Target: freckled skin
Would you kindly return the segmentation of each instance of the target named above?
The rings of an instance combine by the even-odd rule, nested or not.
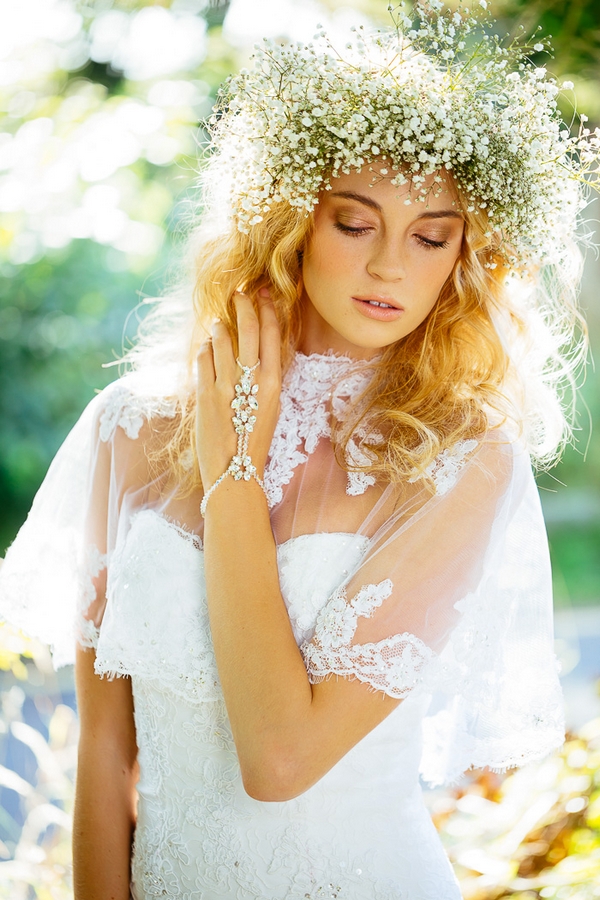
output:
[[[412,332],[429,315],[460,253],[464,227],[463,219],[457,214],[456,193],[449,180],[440,194],[430,193],[425,202],[406,203],[408,187],[391,185],[390,178],[382,178],[372,186],[373,172],[367,169],[331,180],[332,191],[324,191],[315,210],[315,227],[303,257],[303,327],[301,347],[305,352],[323,352],[327,350],[367,358]],[[404,308],[401,314],[389,313],[389,321],[378,320],[372,315],[384,315],[365,308],[365,299],[388,300],[392,306]]]

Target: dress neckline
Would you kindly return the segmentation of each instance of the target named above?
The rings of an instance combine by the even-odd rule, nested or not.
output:
[[[345,422],[355,409],[374,374],[373,360],[356,360],[331,353],[307,355],[298,351],[283,378],[280,413],[271,446],[264,481],[269,507],[273,508],[282,499],[284,486],[290,482],[297,466],[307,461],[321,439],[332,439],[332,420],[341,423]],[[351,437],[346,445],[346,457],[349,464],[347,494],[354,495],[364,493],[367,487],[375,483],[375,477],[361,470],[371,462],[368,451],[362,447],[364,441],[377,443],[384,439],[376,431],[366,429],[363,423],[362,431]]]
[[[159,524],[171,532],[175,533],[181,538],[193,546],[195,550],[203,553],[203,542],[200,535],[178,521],[170,517],[165,513],[151,507],[146,507],[137,511],[131,518],[131,523],[140,516],[151,516],[159,520]],[[337,531],[320,531],[318,532],[309,532],[295,535],[276,545],[276,549],[278,553],[288,549],[296,542],[309,541],[316,538],[327,539],[333,538],[335,539],[342,538],[346,540],[355,540],[366,545],[372,540],[368,536],[351,532]]]
[[[321,384],[332,384],[347,375],[359,375],[367,381],[371,378],[374,372],[374,365],[380,357],[376,357],[372,359],[354,359],[348,356],[335,354],[332,350],[325,353],[316,353],[306,354],[301,351],[296,351],[292,362],[284,379],[284,387],[289,380],[288,375],[292,373],[301,378]]]

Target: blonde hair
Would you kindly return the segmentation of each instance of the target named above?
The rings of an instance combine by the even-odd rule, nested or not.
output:
[[[365,444],[373,461],[362,470],[395,482],[425,472],[439,453],[464,439],[476,437],[502,425],[511,437],[522,435],[534,460],[542,468],[552,463],[570,438],[576,376],[586,352],[585,326],[575,303],[582,258],[574,245],[552,269],[513,271],[506,266],[506,250],[489,234],[485,213],[464,212],[465,227],[461,254],[431,313],[411,334],[385,349],[375,365],[375,373],[364,395],[355,403],[355,414],[342,425],[334,423],[333,438],[339,465],[349,468],[344,449],[353,432],[366,419],[385,436],[384,444]],[[281,326],[283,367],[288,367],[299,341],[301,321],[301,255],[313,228],[313,216],[280,201],[244,235],[212,205],[190,237],[188,246],[192,267],[192,284],[160,300],[142,325],[137,346],[126,358],[135,368],[181,362],[180,414],[167,429],[166,441],[150,457],[157,472],[167,470],[185,495],[200,486],[198,467],[194,465],[195,399],[193,388],[195,357],[211,320],[218,317],[228,325],[235,344],[237,338],[232,296],[239,289],[254,297],[262,286],[269,285]]]

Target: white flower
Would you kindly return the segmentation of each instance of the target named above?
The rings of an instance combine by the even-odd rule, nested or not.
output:
[[[526,44],[505,46],[485,37],[474,13],[449,10],[430,0],[428,7],[418,6],[420,22],[413,30],[403,13],[392,13],[395,29],[371,36],[358,29],[345,57],[333,49],[322,31],[310,45],[265,42],[257,48],[251,68],[232,78],[212,125],[215,152],[208,163],[212,179],[243,233],[259,223],[272,203],[286,202],[299,210],[311,211],[331,178],[385,158],[391,162],[391,183],[412,185],[407,203],[424,199],[429,189],[426,176],[434,175],[433,186],[438,189],[440,170],[451,171],[470,211],[486,210],[492,240],[505,250],[506,259],[528,264],[562,254],[584,202],[580,184],[599,185],[600,140],[583,127],[574,138],[558,119],[556,103],[559,87],[544,69],[530,66]],[[390,170],[373,168],[374,180]],[[533,45],[536,53],[546,48],[542,42]],[[561,90],[573,89],[567,80]]]

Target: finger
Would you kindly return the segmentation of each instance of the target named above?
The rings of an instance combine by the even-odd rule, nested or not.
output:
[[[213,357],[212,341],[210,338],[201,343],[197,358],[197,373],[198,375],[197,384],[198,394],[203,389],[213,385],[215,381],[215,371]]]
[[[260,323],[260,333],[261,367],[265,374],[271,374],[279,378],[281,370],[281,333],[274,306],[271,300],[262,300],[259,305]]]
[[[250,367],[254,366],[259,358],[260,326],[252,302],[246,294],[238,293],[235,298],[235,303],[237,316],[239,353],[238,358],[241,364]]]
[[[213,354],[215,375],[217,380],[221,380],[232,381],[235,377],[237,366],[234,358],[231,337],[225,324],[221,320],[216,320],[213,324],[211,329]]]

